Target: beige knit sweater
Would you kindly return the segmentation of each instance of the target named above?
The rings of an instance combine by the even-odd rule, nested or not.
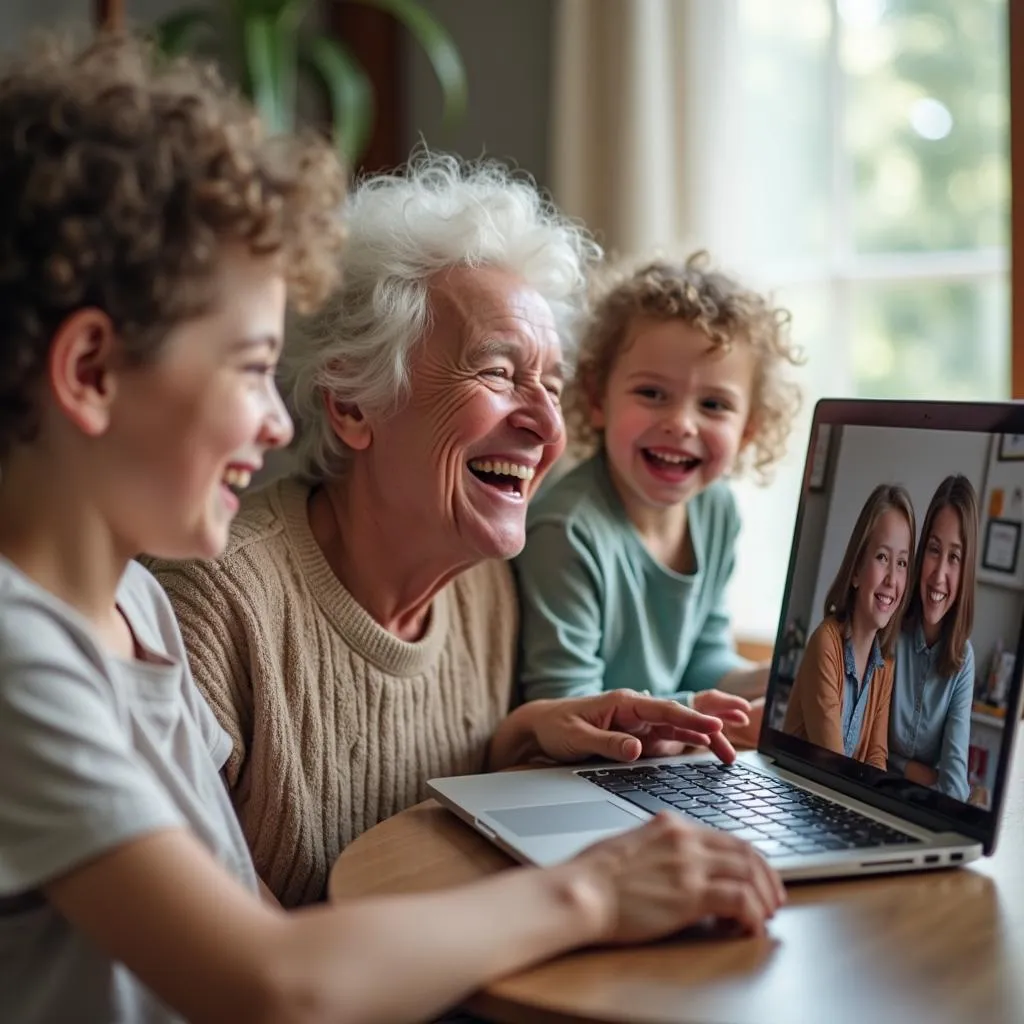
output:
[[[227,552],[215,562],[173,563],[147,561],[169,594],[178,615],[195,679],[235,746],[224,771],[259,874],[284,905],[293,906],[321,899],[332,863],[347,843],[381,820],[422,799],[428,777],[482,771],[488,740],[509,707],[518,623],[517,605],[510,569],[502,562],[485,563],[460,575],[434,599],[426,635],[417,643],[402,642],[377,624],[347,592],[327,564],[308,526],[308,487],[286,479],[248,497],[236,520]]]

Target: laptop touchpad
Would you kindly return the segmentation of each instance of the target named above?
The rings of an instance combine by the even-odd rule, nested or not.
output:
[[[641,819],[618,806],[607,801],[592,801],[530,806],[487,811],[488,816],[513,833],[522,837],[618,829],[622,830],[640,825]]]

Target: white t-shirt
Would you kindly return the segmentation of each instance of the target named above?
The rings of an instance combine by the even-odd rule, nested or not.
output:
[[[168,1024],[181,1021],[123,966],[100,952],[45,901],[40,886],[128,840],[168,827],[189,827],[227,869],[255,892],[257,884],[251,860],[219,772],[228,755],[231,743],[194,686],[173,610],[158,583],[140,564],[130,563],[118,587],[117,602],[146,658],[127,662],[103,652],[84,619],[0,557],[0,1019],[6,1024],[112,1024]]]

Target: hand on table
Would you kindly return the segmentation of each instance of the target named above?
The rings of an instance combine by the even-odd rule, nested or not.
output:
[[[735,759],[735,751],[723,731],[723,719],[688,708],[673,700],[654,697],[629,690],[615,690],[593,696],[533,702],[530,706],[535,740],[544,755],[560,762],[575,762],[594,756],[628,762],[643,756],[674,756],[690,746],[707,746],[727,765]]]
[[[589,847],[563,867],[584,870],[598,888],[606,916],[601,941],[622,944],[658,939],[709,917],[737,921],[748,933],[763,934],[766,922],[786,900],[782,881],[752,846],[725,833],[690,824],[670,813],[663,813],[640,827]]]

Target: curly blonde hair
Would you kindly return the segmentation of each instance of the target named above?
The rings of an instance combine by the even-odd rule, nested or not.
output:
[[[769,482],[773,466],[781,457],[801,402],[800,388],[786,376],[787,368],[803,364],[803,354],[789,339],[790,314],[722,272],[711,268],[708,254],[700,250],[681,264],[664,261],[649,262],[632,271],[627,267],[613,268],[598,281],[580,339],[575,376],[566,391],[564,405],[571,453],[580,459],[594,453],[601,445],[601,433],[590,424],[595,396],[603,395],[613,368],[627,342],[630,324],[639,316],[664,321],[678,319],[704,332],[715,348],[729,349],[733,344],[751,344],[758,356],[752,399],[750,442],[741,453],[734,471],[752,470],[759,483]]]
[[[68,316],[80,308],[99,307],[111,318],[128,362],[138,365],[155,359],[170,328],[207,310],[214,299],[215,271],[225,245],[240,244],[257,256],[281,252],[291,297],[298,308],[312,308],[325,298],[337,282],[342,229],[339,212],[345,189],[344,173],[330,147],[320,139],[266,138],[255,112],[209,68],[181,60],[162,61],[149,44],[127,35],[108,35],[79,48],[63,38],[44,37],[25,55],[0,67],[0,457],[36,435],[40,413],[38,395],[53,334]]]

